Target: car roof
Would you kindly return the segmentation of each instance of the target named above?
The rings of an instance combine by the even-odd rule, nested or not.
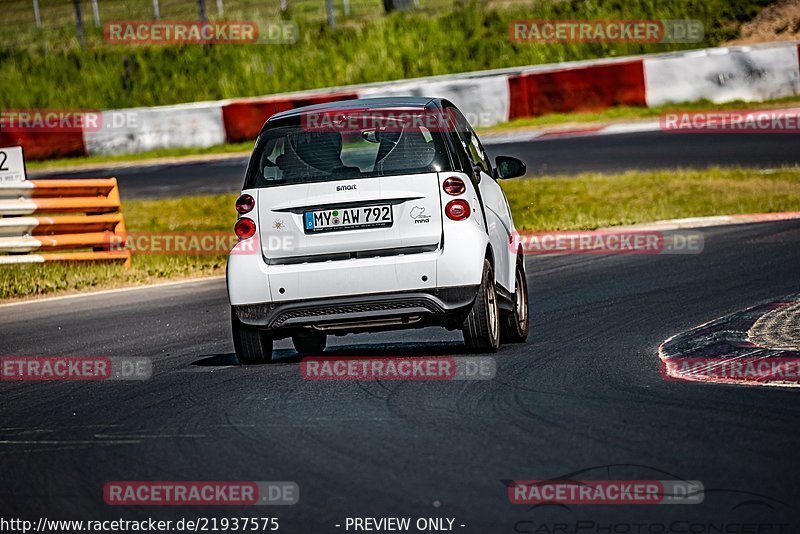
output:
[[[396,97],[385,97],[341,100],[337,101],[301,107],[276,113],[269,118],[269,122],[273,121],[302,115],[309,112],[335,110],[362,109],[375,109],[395,107],[401,107],[424,108],[433,103],[440,104],[442,99],[438,98],[411,96],[400,96]]]

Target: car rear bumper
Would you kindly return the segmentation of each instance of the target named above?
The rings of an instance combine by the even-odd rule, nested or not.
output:
[[[293,258],[291,262],[267,262],[261,253],[251,253],[252,239],[240,242],[234,249],[228,259],[227,272],[227,285],[230,302],[233,306],[269,303],[287,303],[317,299],[354,297],[392,292],[418,292],[430,294],[434,289],[479,285],[482,279],[483,263],[487,248],[488,238],[477,224],[462,221],[463,225],[458,226],[445,233],[442,245],[435,250],[419,250],[361,251],[348,259],[331,258],[324,256],[320,258],[308,258],[304,255]]]
[[[241,323],[276,331],[288,331],[306,328],[311,328],[332,333],[341,333],[436,325],[456,327],[472,305],[479,287],[470,285],[434,289],[370,294],[345,297],[335,297],[240,305],[233,305],[233,311]]]

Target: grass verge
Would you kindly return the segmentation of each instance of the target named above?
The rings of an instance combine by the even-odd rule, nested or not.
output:
[[[255,141],[245,141],[247,142],[218,145],[207,147],[193,147],[160,149],[134,154],[106,155],[99,155],[38,161],[25,161],[27,171],[35,170],[64,169],[72,167],[109,165],[130,163],[132,164],[145,162],[150,159],[163,163],[171,159],[191,156],[212,155],[224,155],[251,151]]]
[[[655,119],[667,113],[696,112],[705,111],[724,111],[774,109],[796,106],[800,101],[800,95],[787,97],[763,102],[754,102],[736,101],[718,104],[705,100],[687,103],[666,105],[647,108],[643,107],[619,106],[596,112],[574,113],[555,113],[534,117],[520,118],[485,129],[484,133],[491,132],[556,126],[574,123],[601,123],[624,122],[646,119]]]
[[[800,210],[800,167],[790,167],[768,171],[745,169],[714,168],[702,170],[631,171],[614,175],[587,173],[572,177],[545,177],[538,179],[504,181],[502,185],[509,201],[517,228],[523,230],[566,230],[591,229],[656,221],[666,219],[720,215],[793,211]]]
[[[521,230],[551,230],[594,229],[609,226],[640,223],[672,218],[763,212],[800,211],[800,167],[791,167],[767,172],[743,169],[721,169],[641,172],[635,171],[615,175],[583,174],[572,177],[560,176],[504,181],[502,185],[509,199],[517,228]],[[225,273],[225,256],[182,256],[134,255],[131,269],[113,265],[91,265],[47,264],[3,267],[0,285],[0,301],[59,293],[142,284],[171,279],[196,277]],[[132,232],[208,232],[229,231],[235,219],[234,195],[207,195],[171,199],[126,201],[123,208],[128,229]]]
[[[217,275],[225,273],[226,256],[222,254],[213,256],[165,255],[134,255],[130,270],[116,264],[55,263],[8,266],[0,266],[0,300],[93,290],[97,289],[148,284],[167,280]],[[132,233],[207,232],[231,232],[236,216],[233,208],[235,195],[205,195],[199,196],[152,200],[129,200],[122,203],[127,230]]]
[[[630,0],[623,3],[570,0],[558,2],[534,2],[493,8],[476,1],[459,2],[440,11],[427,12],[419,10],[370,18],[358,24],[341,24],[333,31],[325,23],[298,16],[299,40],[291,45],[212,45],[130,46],[105,44],[100,29],[86,27],[88,46],[82,50],[74,39],[66,43],[56,38],[42,37],[29,46],[17,47],[13,40],[0,43],[0,76],[5,90],[0,91],[0,108],[119,108],[202,101],[498,68],[716,46],[738,35],[741,24],[752,19],[769,0]],[[519,19],[557,20],[562,19],[696,19],[704,25],[705,33],[701,43],[567,42],[553,43],[511,42],[508,24]],[[243,19],[257,19],[266,13],[244,11]],[[226,16],[236,19],[236,11],[228,11]]]

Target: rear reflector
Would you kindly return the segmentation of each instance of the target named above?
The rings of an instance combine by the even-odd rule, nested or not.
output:
[[[468,201],[457,199],[449,202],[445,208],[445,212],[448,218],[455,221],[463,220],[469,217],[471,212]]]
[[[251,219],[247,218],[240,218],[235,224],[234,229],[235,233],[240,240],[248,239],[254,236],[256,231],[256,226],[255,222]]]
[[[448,195],[455,196],[463,194],[465,192],[466,188],[465,184],[461,178],[455,177],[451,177],[446,179],[443,183],[443,189]]]
[[[254,199],[251,195],[247,194],[243,194],[235,201],[236,209],[239,214],[245,214],[250,212],[254,207],[255,203]]]

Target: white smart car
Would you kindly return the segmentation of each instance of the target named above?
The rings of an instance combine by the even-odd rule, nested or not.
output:
[[[496,180],[524,175],[525,165],[517,159],[500,155],[492,166],[477,136],[459,110],[445,99],[407,97],[350,100],[299,108],[273,115],[262,128],[249,163],[242,193],[235,205],[240,216],[234,228],[240,240],[229,256],[227,276],[235,351],[243,364],[271,362],[273,340],[291,337],[299,354],[322,352],[328,335],[436,326],[462,330],[468,350],[475,352],[495,352],[502,341],[523,342],[528,336],[528,301],[523,255],[507,200]]]

